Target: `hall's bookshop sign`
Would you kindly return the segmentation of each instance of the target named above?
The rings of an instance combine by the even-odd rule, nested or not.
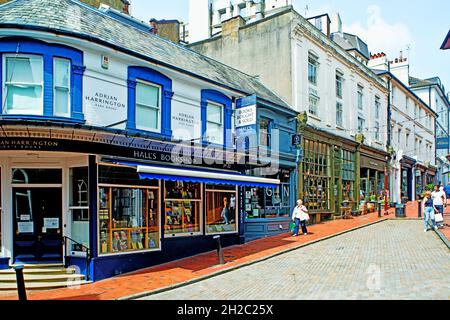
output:
[[[129,145],[121,140],[120,146],[113,143],[104,143],[87,141],[58,139],[40,138],[0,138],[0,150],[22,150],[53,151],[74,152],[88,154],[96,154],[108,156],[114,156],[133,159],[172,164],[198,165],[202,167],[206,165],[213,167],[231,169],[244,164],[238,154],[230,151],[226,152],[221,149],[194,147],[190,145],[182,145],[153,141],[148,144],[146,148],[140,148]]]
[[[257,146],[256,131],[257,133],[257,104],[256,97],[257,96],[253,95],[248,97],[242,98],[235,113],[236,141],[236,145],[238,150],[247,150],[253,148]]]

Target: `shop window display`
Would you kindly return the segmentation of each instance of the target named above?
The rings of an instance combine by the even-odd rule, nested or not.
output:
[[[355,154],[348,151],[342,150],[341,162],[342,164],[342,197],[343,201],[348,202],[354,202],[354,183],[356,178],[355,171]]]
[[[106,254],[137,251],[144,250],[156,250],[160,249],[160,225],[159,192],[160,189],[158,180],[141,180],[135,168],[119,166],[100,165],[98,174],[99,188],[99,242],[99,250],[101,254]]]
[[[304,139],[303,146],[304,150],[303,171],[303,185],[304,203],[310,211],[330,211],[330,206],[329,200],[330,194],[330,154],[329,145],[322,143]]]
[[[159,222],[158,197],[159,189],[157,188],[100,187],[99,190],[99,216],[100,238],[100,251],[102,254],[109,253],[116,253],[133,251],[159,249],[160,245]]]
[[[201,223],[200,218],[202,199],[200,183],[194,183],[179,181],[165,181],[165,195],[164,199],[165,217],[164,229],[166,235],[172,236],[189,234],[192,235],[201,233]]]
[[[270,178],[279,179],[280,181],[280,185],[274,188],[261,187],[247,188],[245,190],[245,206],[244,210],[248,219],[263,218],[274,218],[278,217],[289,216],[291,212],[290,199],[291,201],[290,178],[290,171],[281,169],[279,174],[278,174]]]
[[[216,233],[237,232],[237,192],[236,187],[216,185],[206,185],[206,232],[210,234]]]

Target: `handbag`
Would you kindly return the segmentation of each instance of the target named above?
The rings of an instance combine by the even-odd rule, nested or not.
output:
[[[439,214],[435,214],[435,222],[438,223],[442,222],[444,221],[443,217],[441,213],[437,213]]]
[[[292,233],[294,231],[295,227],[295,223],[294,222],[290,222],[289,227],[289,229]]]

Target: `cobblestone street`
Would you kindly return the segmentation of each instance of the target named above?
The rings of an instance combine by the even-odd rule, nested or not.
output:
[[[240,300],[267,299],[293,299],[297,300],[306,299],[312,300],[323,299],[433,299],[446,300],[450,299],[450,252],[434,232],[423,233],[423,221],[388,221],[308,246],[260,263],[233,271],[201,282],[144,298],[144,299],[205,300],[227,299]]]

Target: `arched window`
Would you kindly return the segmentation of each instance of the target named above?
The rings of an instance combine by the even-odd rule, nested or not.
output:
[[[172,88],[172,80],[161,73],[152,69],[143,67],[128,67],[128,118],[127,129],[134,131],[140,131],[154,133],[170,138],[172,136],[171,123],[171,103],[173,95]]]
[[[83,52],[67,46],[56,44],[51,44],[38,40],[26,38],[5,38],[0,40],[0,91],[1,113],[2,118],[14,117],[27,118],[50,118],[54,120],[59,120],[74,122],[85,122],[82,108],[82,79],[84,71],[83,60]]]
[[[232,106],[232,102],[230,98],[222,93],[214,90],[201,90],[201,110],[203,143],[205,144],[209,143],[228,147],[232,145],[231,138],[231,126]]]

